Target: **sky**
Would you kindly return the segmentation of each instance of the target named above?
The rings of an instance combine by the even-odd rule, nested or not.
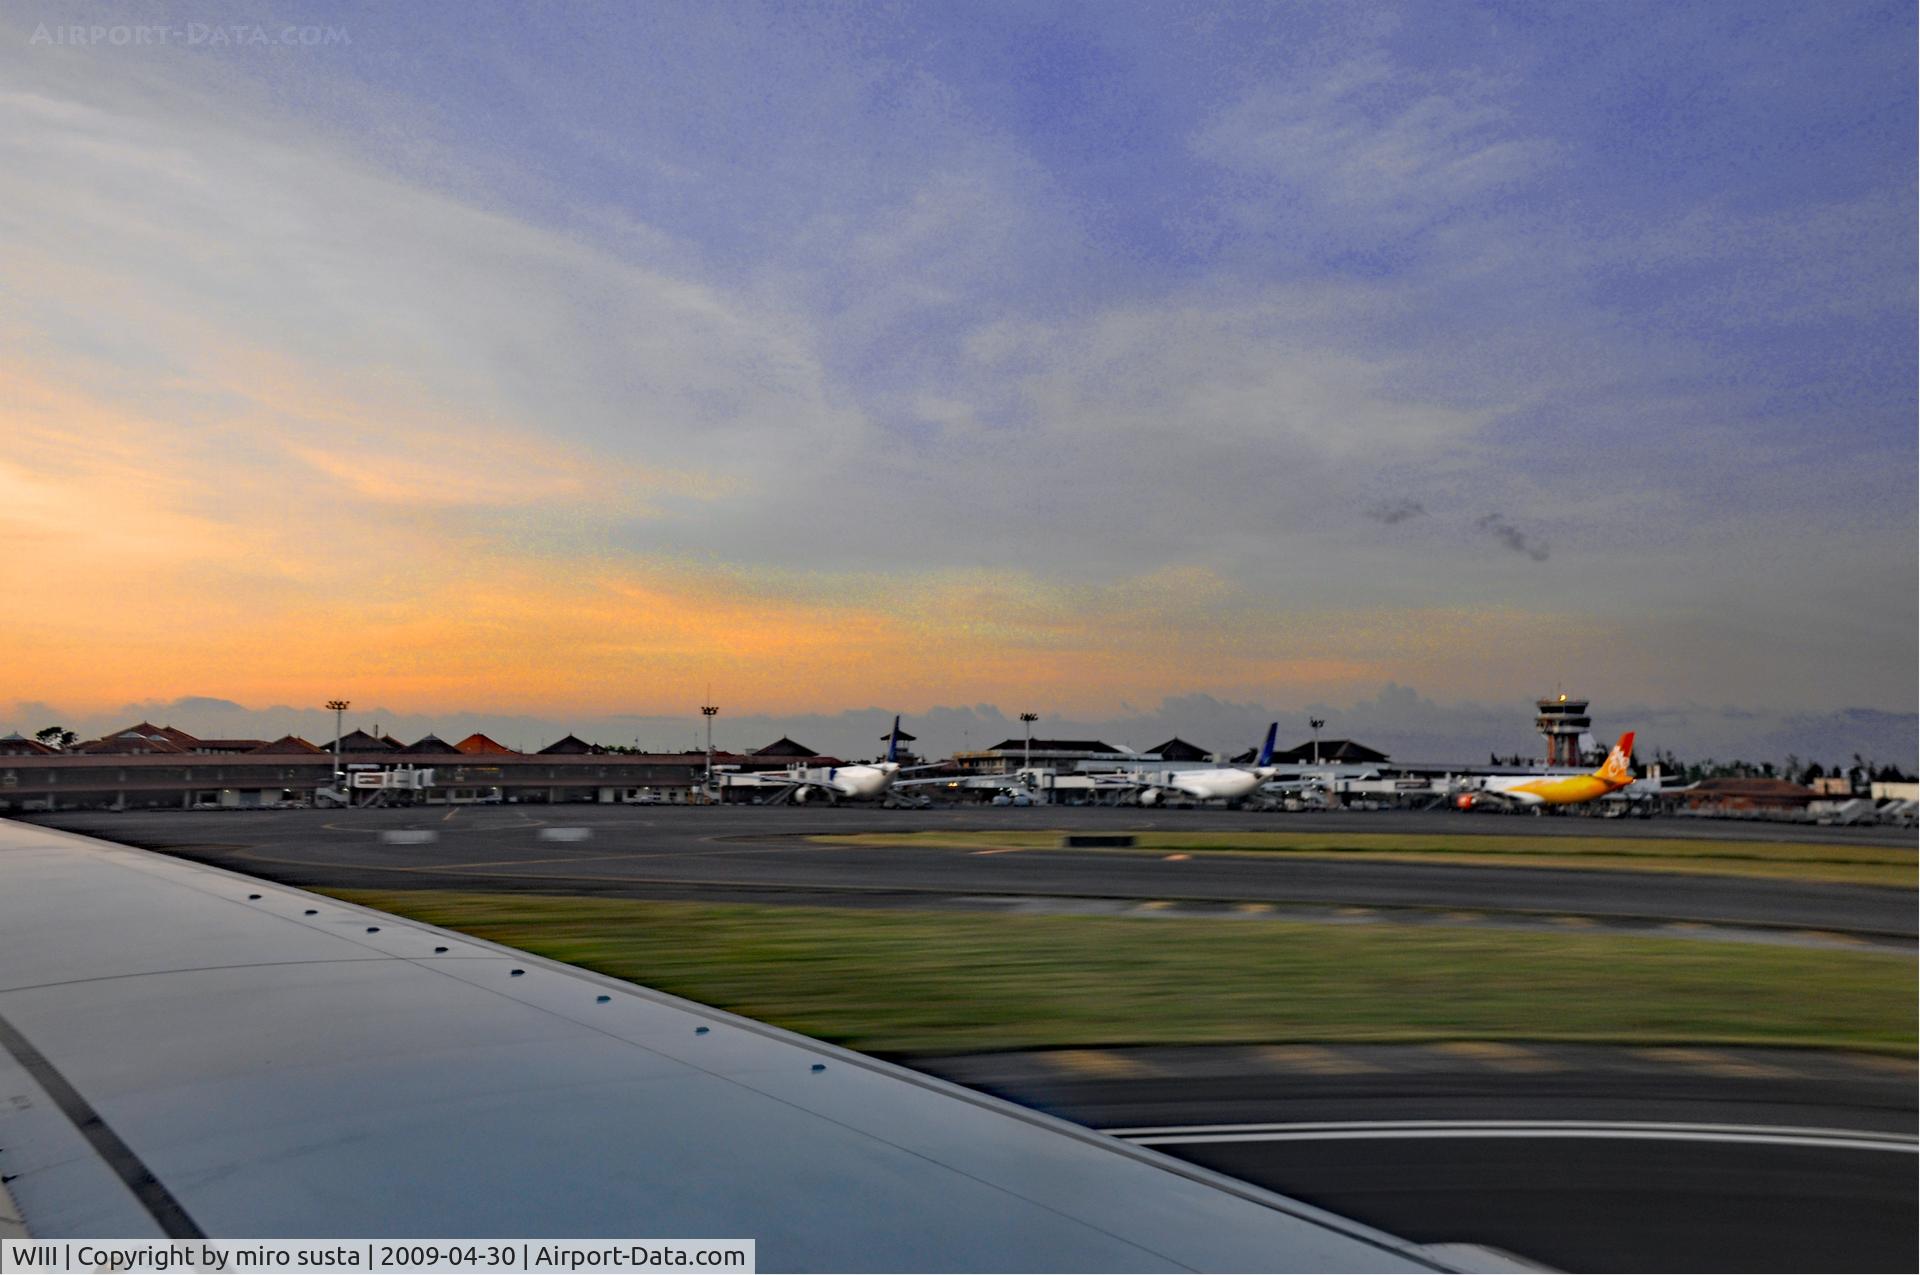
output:
[[[111,719],[128,707],[232,704],[282,719],[339,695],[411,722],[674,724],[717,700],[729,721],[841,723],[893,711],[983,731],[1017,712],[1131,731],[1176,718],[1234,748],[1249,719],[1323,709],[1463,750],[1498,713],[1524,748],[1532,698],[1563,688],[1592,698],[1601,730],[1660,720],[1682,747],[1754,746],[1914,754],[1916,678],[1915,14],[1910,4],[749,4],[12,6],[0,20],[0,576],[8,600],[0,727]]]

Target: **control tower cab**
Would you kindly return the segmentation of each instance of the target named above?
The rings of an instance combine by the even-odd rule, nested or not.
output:
[[[1582,764],[1581,749],[1582,736],[1590,734],[1591,718],[1587,713],[1588,701],[1571,699],[1564,693],[1537,701],[1536,728],[1546,740],[1547,766],[1577,767]]]

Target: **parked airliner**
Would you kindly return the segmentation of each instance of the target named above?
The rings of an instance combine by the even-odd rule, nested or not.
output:
[[[1275,776],[1278,768],[1271,764],[1277,735],[1277,723],[1271,723],[1253,767],[1233,766],[1160,771],[1128,771],[1104,773],[1093,776],[1097,789],[1137,788],[1139,804],[1149,806],[1162,803],[1169,798],[1186,797],[1198,800],[1242,800]]]
[[[873,801],[886,799],[901,768],[897,760],[900,735],[900,717],[895,716],[884,761],[833,767],[794,767],[785,772],[729,774],[721,778],[728,787],[778,786],[787,788],[793,802],[804,803],[817,797],[830,801],[849,800]]]
[[[1504,804],[1529,808],[1584,803],[1623,789],[1633,783],[1632,758],[1634,731],[1622,735],[1599,769],[1587,775],[1535,776],[1490,776],[1481,781],[1478,792],[1461,794],[1456,803],[1461,810],[1470,810],[1478,806]]]

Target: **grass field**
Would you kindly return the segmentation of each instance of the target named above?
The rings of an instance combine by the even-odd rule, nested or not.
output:
[[[1263,855],[1535,867],[1774,878],[1915,889],[1920,874],[1920,858],[1913,847],[1871,845],[1675,839],[1451,834],[1238,832],[1140,832],[1136,851]],[[844,844],[966,849],[1060,849],[1062,832],[928,832],[878,833],[819,837],[814,840]]]
[[[1911,1053],[1915,1043],[1916,965],[1905,955],[1604,935],[1224,922],[715,905],[493,893],[331,891],[338,897],[601,971],[866,1051],[899,1054],[1044,1047],[1176,1043],[1391,1041],[1463,1039],[1824,1046]]]

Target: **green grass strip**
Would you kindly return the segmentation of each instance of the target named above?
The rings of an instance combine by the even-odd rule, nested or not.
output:
[[[1036,916],[700,904],[554,896],[416,891],[330,891],[339,897],[600,971],[865,1051],[892,1054],[1134,1044],[1409,1041],[1472,1038],[1672,1044],[1764,1044],[1914,1052],[1916,964],[1906,955],[1611,935],[1193,920]]]
[[[1852,844],[1526,835],[1222,832],[1171,833],[1140,832],[1133,852],[1258,855],[1664,873],[1782,879],[1914,889],[1920,882],[1920,858],[1913,847]],[[1063,832],[925,832],[824,835],[810,839],[825,843],[905,848],[1027,850],[1062,848]],[[1074,853],[1127,853],[1103,847]]]

